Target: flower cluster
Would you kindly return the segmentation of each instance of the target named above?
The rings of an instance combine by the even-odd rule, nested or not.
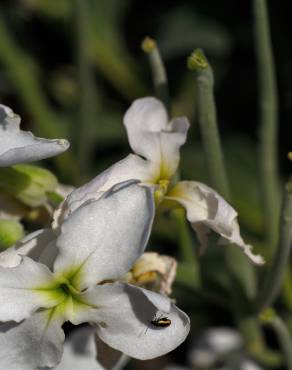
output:
[[[130,144],[136,155],[131,154],[88,183],[72,192],[55,212],[54,220],[50,228],[40,230],[28,235],[13,247],[0,254],[0,365],[1,369],[28,370],[55,366],[61,361],[64,340],[63,323],[69,321],[76,325],[88,322],[103,344],[109,346],[114,357],[118,351],[139,359],[148,359],[160,356],[174,349],[185,340],[190,328],[189,318],[166,296],[120,281],[131,269],[134,279],[141,279],[141,273],[145,278],[145,271],[131,268],[144,252],[150,234],[156,206],[175,207],[179,205],[185,207],[187,215],[202,244],[207,244],[207,229],[215,231],[226,241],[237,244],[254,263],[262,263],[261,257],[253,255],[250,246],[245,244],[240,236],[236,212],[213,190],[201,183],[185,181],[174,184],[173,179],[178,167],[180,146],[185,142],[189,124],[186,118],[178,118],[168,122],[167,113],[161,102],[154,98],[146,98],[135,101],[126,114],[124,120]],[[2,166],[35,160],[58,154],[68,147],[67,142],[41,139],[19,129],[19,119],[9,108],[1,106],[0,158]],[[165,281],[163,291],[169,290],[169,281]],[[157,277],[161,268],[155,267],[153,271]],[[164,320],[165,325],[160,325],[159,320]]]

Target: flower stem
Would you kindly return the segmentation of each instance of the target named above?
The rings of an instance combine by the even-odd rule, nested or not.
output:
[[[263,324],[270,325],[268,326],[272,327],[276,334],[279,342],[280,347],[284,356],[284,359],[286,366],[285,368],[288,370],[292,370],[292,350],[291,352],[292,344],[292,339],[288,329],[285,323],[282,318],[277,315],[273,309],[267,309],[261,313],[260,318]]]
[[[261,291],[262,293],[259,297],[258,303],[259,311],[272,305],[279,294],[283,281],[284,275],[289,259],[292,243],[292,175],[285,186],[281,215],[280,226],[280,235],[279,244],[274,257],[270,268],[267,273],[263,289]]]
[[[143,41],[141,46],[144,52],[148,54],[150,66],[151,67],[153,83],[155,88],[156,95],[165,105],[169,112],[169,96],[168,81],[165,67],[159,49],[155,40],[147,36]],[[195,253],[194,248],[193,241],[189,230],[184,211],[182,210],[175,210],[173,213],[174,218],[177,226],[181,255],[183,262],[190,264],[193,268],[196,277],[193,282],[197,286],[200,280],[199,275],[199,268],[198,259]],[[175,182],[179,181],[180,176],[177,171]]]
[[[193,275],[191,280],[195,287],[201,286],[200,269],[199,262],[194,250],[194,244],[190,233],[188,223],[187,225],[186,219],[185,210],[181,209],[175,209],[172,213],[175,220],[178,232],[178,236],[182,261],[186,264],[191,268]]]
[[[230,194],[221,146],[219,132],[217,124],[216,108],[213,89],[214,85],[214,78],[212,69],[202,50],[196,49],[188,59],[188,68],[196,72],[197,101],[198,119],[200,126],[208,173],[211,184],[216,190],[226,198],[230,200]]]
[[[150,65],[152,73],[152,77],[155,89],[156,95],[160,100],[164,102],[165,105],[168,109],[169,105],[169,98],[168,83],[167,76],[164,64],[162,60],[161,55],[159,49],[155,40],[147,36],[143,41],[141,46],[143,51],[148,55]]]
[[[269,256],[271,256],[276,246],[278,238],[278,223],[280,210],[279,187],[277,160],[278,119],[278,103],[274,62],[272,50],[267,7],[266,0],[253,0],[254,22],[255,44],[255,50],[258,69],[259,90],[260,100],[260,140],[259,144],[260,166],[260,172],[262,203],[264,214],[265,229],[268,247]]]
[[[282,349],[287,367],[287,370],[292,370],[292,354],[291,350],[292,346],[292,342],[290,334],[287,327],[282,319],[278,316],[276,317],[275,317],[271,324],[275,331],[277,335],[281,349]]]
[[[214,87],[214,80],[212,68],[204,54],[200,49],[196,49],[188,59],[187,64],[188,68],[196,73],[197,103],[198,117],[201,130],[204,150],[210,182],[212,186],[228,200],[231,198],[227,177],[225,169],[217,122],[216,108],[213,89]],[[234,312],[234,316],[240,329],[245,327],[244,323],[246,314],[246,309],[238,300],[240,291],[245,296],[241,299],[247,299],[250,301],[254,299],[256,282],[254,269],[237,248],[231,246],[225,248],[225,257],[231,284],[230,288],[233,302]],[[248,346],[255,346],[254,338],[257,338],[256,342],[260,342],[258,338],[262,338],[262,334],[259,328],[255,316],[249,319],[250,330],[241,330],[244,336]]]
[[[227,175],[225,169],[223,155],[217,122],[216,107],[214,96],[214,78],[212,69],[202,50],[196,49],[188,59],[187,63],[189,69],[196,72],[197,102],[198,118],[202,135],[202,139],[209,177],[212,186],[228,200],[231,198]],[[241,251],[231,246],[225,250],[226,262],[228,266],[230,274],[240,281],[244,288],[248,296],[252,297],[255,293],[255,275],[252,267],[246,259],[242,255]]]

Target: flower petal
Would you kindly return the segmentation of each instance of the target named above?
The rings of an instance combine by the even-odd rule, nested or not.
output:
[[[86,314],[91,316],[89,321],[94,322],[97,326],[97,333],[100,338],[111,347],[132,357],[140,359],[149,359],[160,356],[173,350],[183,342],[188,334],[190,328],[190,324],[188,316],[180,310],[167,298],[159,294],[126,284],[118,283],[95,286],[84,294],[86,301],[98,308]],[[151,324],[151,320],[160,316],[168,318],[172,323],[166,327],[158,327]]]
[[[22,260],[22,256],[26,256],[31,258],[35,261],[40,261],[40,257],[48,246],[51,241],[55,239],[55,234],[49,229],[42,229],[34,232],[28,235],[24,238],[18,242],[17,242],[15,246],[9,248],[1,253],[0,254],[0,266],[5,267],[14,267],[18,265]],[[51,255],[53,252],[53,248],[49,248],[48,253]],[[41,262],[46,264],[46,259],[42,257]]]
[[[254,255],[252,252],[252,247],[244,243],[244,242],[240,235],[238,222],[237,219],[237,212],[216,192],[204,184],[198,182],[188,181],[181,181],[168,193],[165,199],[176,201],[186,208],[187,218],[191,223],[195,231],[199,232],[198,236],[200,240],[200,242],[205,244],[207,240],[206,235],[206,226],[222,236],[224,242],[224,240],[238,245],[243,251],[246,256],[254,263],[259,265],[264,263],[263,258],[259,255]]]
[[[135,100],[124,116],[124,123],[126,127],[130,145],[134,152],[160,165],[160,179],[168,179],[173,176],[176,171],[180,157],[179,152],[180,146],[184,144],[189,126],[188,120],[184,117],[175,119],[168,123],[167,113],[163,104],[158,99],[151,97]]]
[[[73,332],[65,341],[63,357],[62,358],[61,363],[54,368],[56,370],[70,370],[74,369],[83,370],[104,370],[104,368],[97,362],[96,357],[96,350],[94,338],[94,331],[92,327],[83,327],[75,330]]]
[[[3,105],[0,105],[0,167],[13,165],[19,163],[23,163],[35,161],[57,155],[63,152],[69,148],[69,144],[67,140],[62,139],[50,140],[36,137],[30,132],[19,130],[20,121],[20,117],[14,113],[11,109]]]
[[[61,227],[61,233],[57,240],[57,245],[60,251],[54,266],[55,271],[73,270],[74,277],[72,281],[77,289],[83,289],[102,280],[113,279],[126,273],[143,252],[149,237],[154,215],[153,195],[150,190],[134,183],[127,182],[115,186],[100,199],[88,202],[74,212],[64,222]]]
[[[0,267],[0,321],[7,321],[12,320],[18,322],[29,316],[39,308],[49,308],[59,303],[60,297],[55,297],[51,295],[44,295],[40,287],[45,286],[43,287],[49,286],[52,281],[52,274],[45,266],[34,261],[27,257],[23,257],[23,262],[13,268],[6,268]]]
[[[159,173],[159,168],[155,168],[152,163],[144,160],[136,155],[130,154],[125,158],[118,162],[86,184],[79,188],[74,190],[66,199],[61,206],[56,212],[54,216],[55,220],[55,227],[59,225],[75,210],[88,200],[98,199],[102,196],[104,192],[108,190],[115,185],[124,181],[131,180],[139,180],[143,183],[150,183]]]
[[[125,355],[121,352],[116,350],[109,346],[104,342],[95,334],[95,342],[97,350],[97,360],[102,367],[106,370],[114,370],[123,369],[129,360],[129,357]],[[95,332],[96,332],[95,328],[93,327]]]
[[[61,359],[63,349],[64,333],[61,328],[62,322],[59,320],[51,320],[49,314],[50,310],[46,310],[35,313],[29,318],[7,330],[4,323],[4,327],[0,326],[0,369],[27,370],[32,370],[42,366],[55,366]]]

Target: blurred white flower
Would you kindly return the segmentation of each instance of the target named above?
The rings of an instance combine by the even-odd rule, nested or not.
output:
[[[130,146],[137,155],[131,154],[111,167],[84,186],[72,192],[59,211],[58,218],[65,218],[88,197],[98,198],[105,191],[115,184],[130,179],[137,179],[154,189],[156,204],[168,208],[183,206],[186,210],[186,215],[197,235],[202,247],[207,245],[207,235],[210,229],[217,233],[221,236],[221,241],[237,244],[254,264],[260,264],[264,262],[261,256],[252,254],[250,245],[245,244],[240,235],[236,211],[216,192],[204,184],[193,181],[181,181],[174,185],[173,181],[180,159],[180,147],[185,143],[189,124],[186,118],[176,118],[168,122],[167,111],[161,102],[155,98],[148,97],[135,100],[124,116],[124,122],[127,132]]]
[[[20,117],[13,112],[9,107],[0,104],[0,167],[10,166],[15,164],[36,161],[60,154],[69,148],[69,144],[67,140],[61,139],[50,140],[36,137],[30,132],[20,130]]]
[[[0,369],[31,370],[39,367],[54,366],[60,362],[63,350],[64,333],[61,327],[66,320],[76,325],[89,321],[94,327],[97,334],[107,345],[132,357],[140,359],[148,359],[160,356],[172,350],[184,341],[189,331],[189,318],[166,297],[150,291],[119,282],[113,283],[108,282],[125,274],[142,254],[149,237],[154,215],[153,197],[150,189],[139,186],[134,181],[116,185],[99,199],[88,199],[54,230],[50,229],[40,230],[26,237],[16,246],[0,254],[0,321],[4,322],[0,328]],[[158,327],[150,323],[152,319],[161,315],[172,321],[168,327]]]
[[[244,342],[239,332],[231,328],[225,327],[214,327],[203,332],[195,341],[189,352],[189,361],[191,368],[196,369],[230,370],[263,370],[261,367],[251,360],[248,359],[244,349]]]
[[[258,365],[253,361],[248,358],[244,350],[243,340],[239,332],[231,328],[225,327],[214,327],[203,332],[194,342],[188,355],[188,361],[189,367],[183,367],[174,364],[170,364],[163,368],[163,370],[263,370],[263,368]]]
[[[214,364],[219,360],[223,358],[224,360],[224,356],[242,349],[243,345],[243,341],[242,338],[238,332],[230,328],[224,327],[217,327],[206,330],[197,340],[194,345],[191,349],[189,353],[189,362],[195,367],[202,368],[209,367]]]

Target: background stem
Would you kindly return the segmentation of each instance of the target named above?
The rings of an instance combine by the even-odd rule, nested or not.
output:
[[[259,310],[266,308],[273,304],[280,292],[282,286],[284,275],[289,259],[292,243],[292,177],[290,177],[284,191],[283,201],[280,224],[280,235],[279,244],[274,258],[273,258],[271,266],[267,273],[265,283],[258,301]]]
[[[280,209],[280,197],[277,160],[278,120],[278,103],[274,62],[272,49],[266,0],[253,0],[254,22],[254,30],[255,50],[258,72],[260,116],[259,156],[262,202],[262,206],[264,213],[265,233],[268,246],[268,257],[271,257],[276,246],[278,238],[278,225]]]
[[[149,59],[149,63],[151,68],[153,82],[156,96],[163,102],[169,110],[169,96],[168,81],[166,71],[159,49],[155,40],[147,36],[142,43],[142,48],[145,53],[147,53]]]

